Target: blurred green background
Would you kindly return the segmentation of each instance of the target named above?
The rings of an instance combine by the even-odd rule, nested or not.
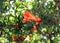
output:
[[[60,4],[59,6],[60,2],[57,0],[0,0],[0,43],[60,43],[60,6],[59,8]],[[23,13],[26,11],[30,11],[31,12],[35,15],[41,18],[42,18],[42,22],[37,26],[38,30],[38,32],[33,32],[31,31],[32,29],[31,25],[32,27],[32,23],[33,24],[35,23],[32,21],[26,23],[22,23],[23,15]],[[25,39],[23,41],[19,40],[20,41],[14,41],[12,37],[12,33],[13,34],[17,35],[17,38],[19,36],[26,35]],[[18,27],[14,26],[14,23],[18,23],[19,26]],[[32,39],[28,39],[30,38],[30,35]]]

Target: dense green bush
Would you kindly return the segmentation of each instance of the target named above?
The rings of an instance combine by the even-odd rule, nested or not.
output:
[[[1,0],[0,3],[0,42],[3,43],[10,43],[8,42],[13,43],[60,43],[60,11],[56,6],[56,2],[53,0]],[[30,21],[26,23],[23,23],[22,21],[23,17],[23,13],[26,11],[30,11],[31,12],[36,16],[40,17],[42,19],[41,23],[37,26],[37,30],[38,28],[37,32],[33,32],[32,30],[32,26],[36,24],[35,23],[34,21]],[[16,35],[17,39],[14,41],[12,37],[12,34]],[[24,36],[26,37],[23,37],[23,40],[19,39],[20,35],[21,37]],[[15,24],[17,25],[14,25]],[[32,39],[29,39],[30,38]]]

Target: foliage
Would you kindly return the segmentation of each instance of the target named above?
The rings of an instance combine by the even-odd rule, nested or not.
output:
[[[45,0],[1,0],[0,3],[0,38],[1,42],[5,41],[7,41],[3,43],[9,42],[7,43],[11,42],[12,43],[18,43],[16,42],[21,43],[60,43],[60,11],[57,7],[56,9],[56,4],[54,0],[49,0],[51,1]],[[37,32],[35,31],[34,33],[32,30],[33,25],[35,25],[35,22],[33,21],[32,20],[26,23],[24,23],[22,22],[23,16],[23,15],[25,11],[30,11],[32,13],[36,16],[37,16],[42,19],[42,22],[38,25],[37,26]],[[14,37],[17,37],[17,40],[14,41],[13,37],[12,39],[12,34],[14,34]],[[23,41],[22,39],[23,37]]]

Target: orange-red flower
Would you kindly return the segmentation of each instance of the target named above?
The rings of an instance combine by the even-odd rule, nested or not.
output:
[[[32,12],[27,11],[25,12],[24,13],[23,17],[24,15],[24,19],[21,21],[25,23],[31,20],[35,21],[36,25],[37,25],[41,22],[41,18],[38,17],[31,13]]]
[[[36,22],[35,20],[36,25],[37,25],[42,21],[41,18],[37,17],[36,18]]]
[[[26,11],[26,13],[25,11],[23,17],[24,15],[24,20],[23,18],[22,22],[24,22],[24,23],[29,21],[30,20],[29,16],[30,12]]]

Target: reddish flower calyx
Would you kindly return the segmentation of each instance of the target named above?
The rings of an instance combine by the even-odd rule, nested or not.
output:
[[[33,31],[37,31],[37,27],[35,26],[33,26]]]
[[[14,27],[18,28],[19,24],[17,23],[12,24],[14,25]]]
[[[23,41],[26,37],[26,35],[23,35],[18,37],[18,41]]]
[[[17,38],[18,37],[14,34],[12,34],[12,38],[15,42]]]

